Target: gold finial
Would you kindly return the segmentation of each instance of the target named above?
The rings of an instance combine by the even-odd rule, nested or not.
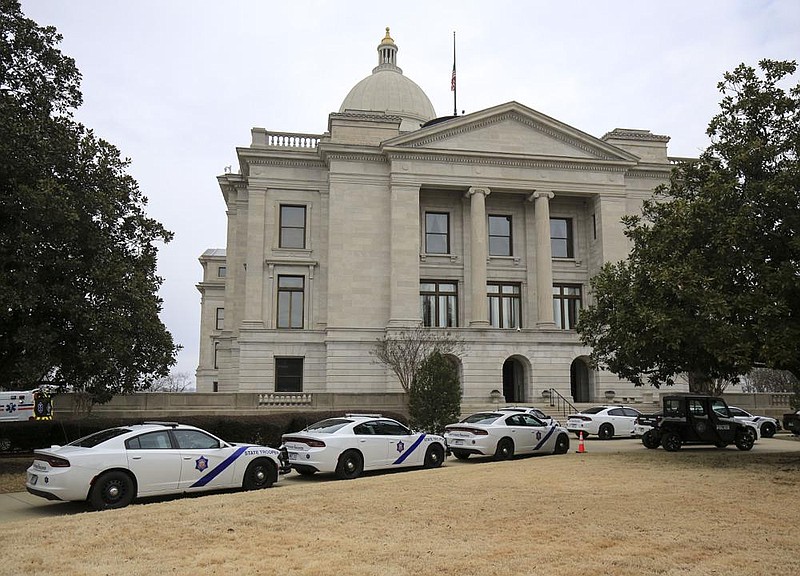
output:
[[[386,26],[386,34],[383,40],[382,39],[382,44],[385,43],[389,43],[394,44],[394,42],[390,35],[390,28]]]

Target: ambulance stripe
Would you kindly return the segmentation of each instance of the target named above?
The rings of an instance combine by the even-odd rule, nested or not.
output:
[[[535,450],[539,450],[550,437],[554,432],[556,429],[555,427],[551,427],[549,431],[534,449]]]
[[[404,462],[422,442],[426,435],[427,434],[422,434],[418,440],[395,461],[394,460],[393,465],[400,464]]]
[[[216,467],[192,485],[189,488],[201,487],[206,485],[239,458],[244,451],[245,451],[252,446],[242,446]]]

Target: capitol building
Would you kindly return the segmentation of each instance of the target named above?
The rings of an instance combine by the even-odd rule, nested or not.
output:
[[[377,47],[377,66],[346,95],[338,111],[329,114],[324,134],[294,134],[253,127],[250,146],[237,148],[239,168],[217,177],[227,208],[227,246],[202,253],[203,280],[198,285],[202,301],[200,360],[196,375],[198,392],[248,392],[294,394],[393,395],[403,391],[394,374],[370,354],[378,339],[419,323],[434,330],[447,330],[465,344],[457,360],[465,404],[481,404],[498,390],[508,403],[535,403],[554,390],[572,403],[604,401],[606,390],[636,402],[648,391],[588,365],[589,349],[582,345],[574,327],[582,309],[592,302],[589,280],[605,263],[625,259],[630,247],[620,220],[626,214],[636,214],[658,185],[667,182],[673,165],[667,153],[668,137],[640,129],[613,129],[598,138],[514,101],[460,116],[438,117],[426,93],[398,67],[398,47],[388,31]]]

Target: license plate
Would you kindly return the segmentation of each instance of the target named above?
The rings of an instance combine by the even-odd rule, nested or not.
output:
[[[289,452],[288,456],[289,458],[289,460],[297,460],[298,458],[298,454],[293,452]]]
[[[462,445],[464,444],[464,440],[463,440],[455,439],[457,440],[453,440],[452,443],[454,445]]]
[[[31,474],[30,477],[29,481],[31,485],[36,485],[38,481],[38,476],[34,474]]]

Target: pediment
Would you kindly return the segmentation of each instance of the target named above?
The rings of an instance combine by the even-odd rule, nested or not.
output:
[[[635,162],[639,159],[630,153],[515,102],[513,102],[479,112],[445,121],[384,142],[384,147],[395,149],[426,150],[432,153],[466,153],[484,155],[506,155],[569,160],[590,160]]]

